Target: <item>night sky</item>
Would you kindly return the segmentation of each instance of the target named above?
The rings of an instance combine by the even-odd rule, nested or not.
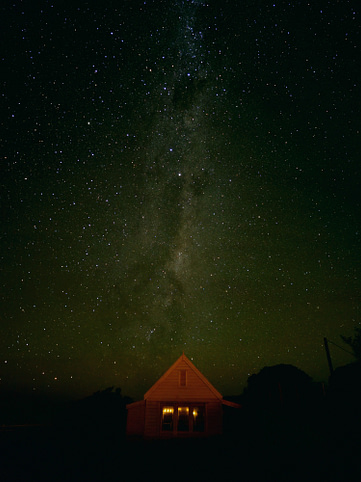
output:
[[[0,390],[14,389],[49,395],[77,398],[114,385],[125,394],[139,399],[183,351],[223,395],[241,393],[249,376],[263,367],[280,363],[294,364],[315,379],[327,381],[328,369],[322,337],[343,345],[339,335],[352,336],[354,327],[361,322],[360,301],[361,210],[360,125],[360,7],[356,1],[307,2],[162,0],[85,2],[17,0],[3,2],[0,11],[1,61],[1,163],[0,167],[1,235]],[[353,361],[351,356],[331,344],[331,353],[335,367]]]

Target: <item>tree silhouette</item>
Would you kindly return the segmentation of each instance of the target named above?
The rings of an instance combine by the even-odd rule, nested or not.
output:
[[[346,336],[341,335],[341,338],[346,344],[350,346],[352,350],[355,357],[359,360],[361,360],[361,327],[357,325],[354,329],[355,333],[354,336],[344,337]]]
[[[312,384],[312,379],[305,372],[292,365],[280,364],[269,367],[264,367],[260,372],[249,377],[247,387],[244,393],[244,401],[246,405],[261,408],[272,408],[289,407],[302,400],[309,394]]]
[[[330,377],[327,398],[328,396],[328,404],[331,411],[333,423],[336,431],[340,432],[340,437],[349,437],[352,433],[356,433],[359,440],[361,429],[361,361],[359,360],[352,363],[336,368]]]
[[[94,432],[101,431],[115,432],[125,434],[126,416],[126,405],[134,401],[129,397],[123,396],[120,388],[109,387],[103,390],[100,390],[85,398],[71,403],[68,407],[66,412],[67,422],[75,428],[79,428],[83,430]]]

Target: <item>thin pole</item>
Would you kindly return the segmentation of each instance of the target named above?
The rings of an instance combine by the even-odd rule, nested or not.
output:
[[[328,345],[328,342],[326,337],[324,337],[324,345],[328,362],[329,367],[330,375],[332,375],[334,370],[333,371],[333,367],[332,362]]]

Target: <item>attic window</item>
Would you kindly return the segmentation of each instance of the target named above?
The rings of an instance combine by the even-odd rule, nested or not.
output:
[[[180,370],[179,373],[179,386],[182,387],[186,387],[187,381],[187,371],[185,370]]]

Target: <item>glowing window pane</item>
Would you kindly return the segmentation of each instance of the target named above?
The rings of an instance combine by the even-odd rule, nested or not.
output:
[[[202,432],[204,431],[205,421],[204,407],[193,407],[192,411],[193,427],[193,431],[196,432]]]
[[[162,431],[172,431],[173,429],[173,420],[174,408],[172,407],[163,407],[162,412]]]
[[[182,406],[178,407],[178,423],[177,430],[181,432],[184,432],[189,431],[189,407],[180,407]]]

